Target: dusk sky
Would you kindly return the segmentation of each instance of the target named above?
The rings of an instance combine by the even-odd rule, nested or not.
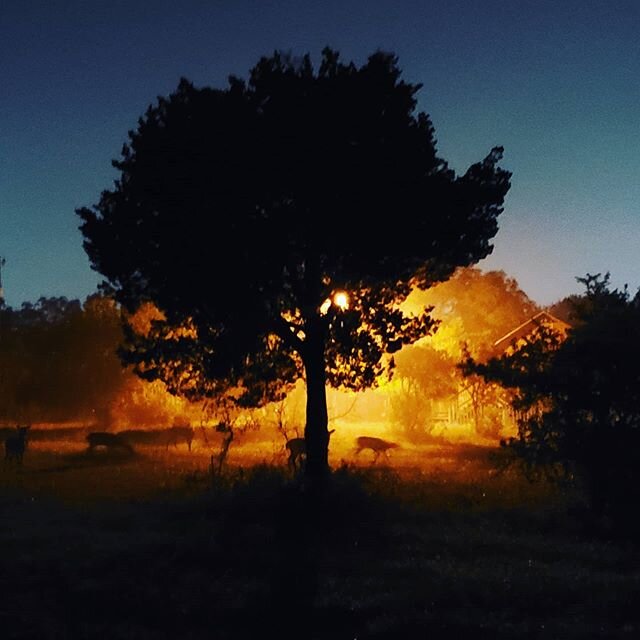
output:
[[[636,0],[500,0],[282,1],[253,0],[154,2],[118,1],[1,0],[0,15],[0,256],[7,258],[2,274],[6,303],[15,307],[44,295],[83,299],[94,291],[101,277],[90,269],[74,209],[96,203],[102,190],[111,187],[117,174],[111,166],[140,115],[157,96],[172,93],[182,75],[200,86],[224,87],[229,73],[244,77],[261,56],[279,49],[317,59],[325,44],[340,51],[342,59],[362,64],[376,48],[396,52],[406,81],[423,84],[418,107],[430,115],[436,130],[439,154],[460,174],[499,144],[506,148],[502,166],[513,172],[512,185],[500,222],[493,255],[478,265],[484,269],[504,269],[534,301],[544,305],[581,290],[575,276],[610,271],[614,286],[628,285],[633,293],[640,285],[640,2]]]

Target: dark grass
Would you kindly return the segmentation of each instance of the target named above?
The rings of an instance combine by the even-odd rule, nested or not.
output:
[[[203,456],[147,453],[94,455],[74,448],[64,451],[33,450],[22,469],[4,468],[1,475],[0,542],[2,552],[0,630],[1,638],[301,638],[305,639],[460,638],[640,638],[640,552],[633,538],[616,535],[587,516],[579,493],[529,482],[514,471],[496,472],[491,452],[474,448],[452,450],[425,468],[338,464],[326,489],[310,503],[308,490],[278,465],[233,466],[212,481]]]

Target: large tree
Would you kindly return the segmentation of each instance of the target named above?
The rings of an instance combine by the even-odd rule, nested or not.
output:
[[[497,147],[460,177],[436,153],[433,125],[426,113],[416,113],[418,85],[403,81],[395,55],[377,51],[361,66],[340,61],[338,53],[326,48],[316,70],[308,55],[298,60],[279,53],[261,59],[245,81],[231,75],[225,89],[197,88],[183,78],[175,92],[148,108],[114,165],[121,172],[112,190],[104,191],[97,206],[78,209],[85,246],[93,268],[105,276],[105,284],[128,310],[151,300],[164,315],[143,335],[130,332],[124,356],[145,378],[162,378],[173,392],[196,398],[230,392],[239,404],[255,405],[278,397],[302,375],[308,388],[305,434],[308,449],[307,472],[316,478],[328,471],[326,384],[351,389],[365,389],[393,365],[392,353],[426,335],[434,324],[427,311],[407,316],[397,308],[413,287],[426,288],[449,277],[456,267],[474,263],[489,254],[511,175],[497,166],[503,149]]]

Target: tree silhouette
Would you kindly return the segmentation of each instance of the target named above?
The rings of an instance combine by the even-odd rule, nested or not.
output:
[[[467,371],[485,376],[514,390],[514,407],[519,413],[519,436],[506,443],[532,468],[550,468],[583,481],[593,508],[598,513],[606,512],[617,520],[628,524],[635,516],[640,491],[640,293],[632,298],[626,288],[621,290],[611,288],[608,275],[589,275],[578,279],[586,288],[584,295],[573,297],[571,317],[574,323],[564,339],[550,327],[540,326],[532,337],[513,352],[480,364],[470,360],[466,363]]]
[[[229,392],[240,405],[257,405],[280,397],[300,375],[306,379],[307,474],[317,479],[328,471],[326,384],[351,389],[367,388],[394,365],[391,354],[430,332],[433,323],[427,311],[406,316],[396,307],[415,286],[422,289],[447,278],[458,265],[470,265],[489,254],[511,174],[497,167],[503,149],[496,148],[459,178],[436,153],[433,124],[425,113],[415,113],[420,85],[404,82],[395,55],[377,51],[361,66],[341,62],[338,53],[326,47],[316,72],[308,55],[298,60],[280,52],[260,60],[245,81],[231,75],[226,89],[197,88],[183,78],[175,92],[148,108],[114,165],[121,173],[112,190],[104,191],[97,206],[78,209],[85,246],[93,268],[105,276],[105,285],[129,311],[151,300],[164,314],[144,336],[130,331],[123,356],[144,378],[162,378],[173,392],[195,398]],[[346,291],[349,305],[338,304],[337,293]]]

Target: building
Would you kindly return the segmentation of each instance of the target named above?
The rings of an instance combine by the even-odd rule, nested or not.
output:
[[[435,427],[435,431],[452,436],[456,434],[474,433],[478,436],[491,439],[517,434],[517,422],[510,403],[511,393],[498,385],[484,382],[480,377],[473,377],[462,380],[455,394],[449,397],[431,400],[431,420]],[[493,343],[494,357],[512,353],[527,342],[534,334],[537,328],[543,326],[552,330],[564,338],[571,325],[555,317],[547,311],[541,311],[505,334]]]
[[[554,316],[547,311],[541,311],[506,334],[494,342],[493,346],[496,356],[501,355],[504,353],[510,353],[523,344],[530,338],[538,327],[543,326],[551,329],[563,337],[565,337],[570,325]]]

